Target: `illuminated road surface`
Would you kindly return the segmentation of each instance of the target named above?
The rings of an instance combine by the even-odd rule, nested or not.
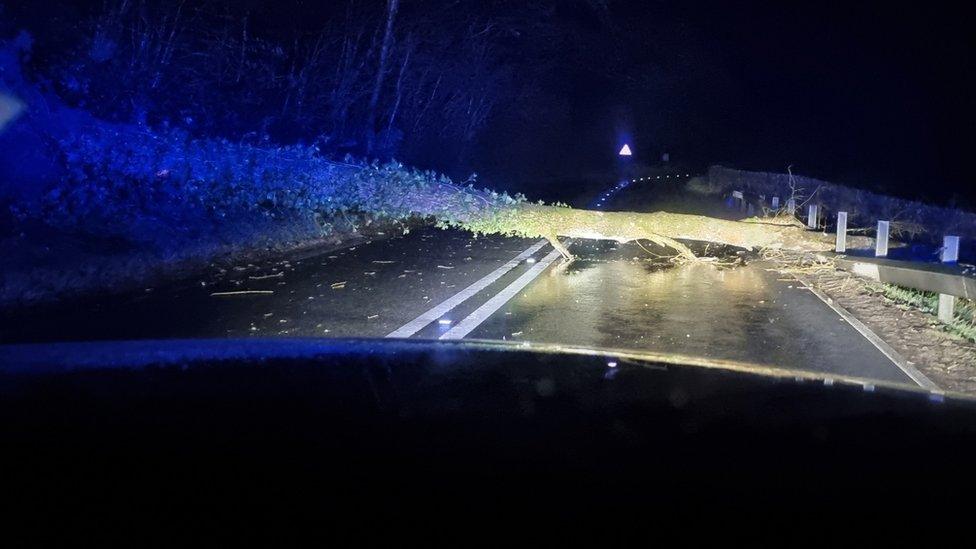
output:
[[[769,265],[759,262],[728,268],[702,263],[670,267],[647,261],[638,247],[605,242],[582,242],[572,248],[583,259],[541,277],[468,335],[473,338],[508,339],[553,343],[567,343],[598,348],[642,349],[865,377],[910,383],[910,379],[873,345],[797,280],[768,270]]]
[[[911,382],[891,361],[801,284],[766,268],[760,261],[730,268],[707,264],[668,265],[633,244],[586,241],[572,243],[571,248],[581,259],[569,264],[553,259],[551,246],[532,240],[495,237],[473,239],[466,233],[431,229],[303,259],[237,267],[165,288],[11,316],[0,319],[0,337],[5,342],[106,339],[258,336],[383,337],[392,334],[423,338],[460,337],[530,341],[607,348],[662,351],[904,382]]]

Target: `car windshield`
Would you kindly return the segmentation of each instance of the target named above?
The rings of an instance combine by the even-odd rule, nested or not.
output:
[[[370,0],[305,1],[52,0],[0,4],[0,346],[124,340],[320,338],[487,340],[522,346],[580,347],[604,354],[612,368],[625,352],[650,352],[690,361],[711,360],[835,378],[900,384],[935,392],[976,393],[975,191],[969,183],[974,115],[968,86],[973,42],[962,18],[860,5],[838,12],[814,3],[719,2]]]

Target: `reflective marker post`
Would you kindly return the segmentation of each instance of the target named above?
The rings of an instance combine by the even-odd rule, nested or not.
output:
[[[888,253],[888,248],[889,232],[890,226],[889,221],[878,221],[875,256],[878,257],[886,257]]]
[[[819,209],[817,204],[810,204],[808,207],[808,212],[807,227],[814,229],[818,228],[819,222],[818,224]]]
[[[773,196],[771,200],[771,208],[775,210],[779,208],[779,197],[777,196]]]
[[[954,263],[958,262],[960,240],[960,236],[945,235],[943,242],[943,246],[941,254],[941,261],[944,263]]]
[[[795,214],[796,208],[796,204],[795,199],[791,198],[787,200],[787,212],[791,215]]]
[[[956,263],[958,259],[960,239],[958,236],[946,235],[943,241],[943,247],[940,260],[944,263]],[[946,323],[952,322],[954,314],[954,309],[956,302],[956,295],[939,294],[938,310],[937,314],[940,321]]]
[[[835,251],[838,253],[846,253],[846,247],[847,213],[840,211],[837,215],[836,240]]]
[[[956,296],[945,294],[939,294],[938,309],[937,317],[939,321],[946,323],[952,322],[954,314],[954,309],[956,301]]]

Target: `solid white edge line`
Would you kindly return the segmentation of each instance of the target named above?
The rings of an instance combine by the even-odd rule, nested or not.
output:
[[[843,319],[860,333],[919,386],[932,391],[941,391],[940,387],[933,382],[920,371],[910,364],[907,360],[863,323],[842,307],[834,300],[817,289],[802,276],[794,277],[829,307],[839,314]]]
[[[514,281],[482,305],[459,323],[443,334],[439,339],[462,339],[493,314],[540,274],[554,261],[562,255],[557,251],[553,251]]]
[[[497,280],[502,276],[517,266],[524,260],[531,256],[541,249],[548,241],[540,240],[524,251],[487,275],[451,297],[425,312],[386,336],[388,338],[404,338],[409,337],[435,321],[458,305],[476,294]]]

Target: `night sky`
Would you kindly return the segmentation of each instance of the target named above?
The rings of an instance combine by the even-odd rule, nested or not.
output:
[[[591,151],[614,152],[600,145],[630,131],[639,157],[651,160],[667,149],[673,160],[699,166],[717,163],[745,168],[784,172],[789,164],[796,172],[905,196],[974,205],[976,196],[971,186],[971,153],[976,145],[972,80],[974,40],[960,12],[930,4],[909,9],[893,3],[840,4],[780,2],[686,2],[664,3],[610,1],[610,22],[596,29],[612,44],[625,73],[611,74],[580,70],[555,86],[570,96],[573,114],[568,124],[553,123],[533,139],[559,142],[565,152],[543,156],[550,167],[558,159],[580,169],[609,160]]]

